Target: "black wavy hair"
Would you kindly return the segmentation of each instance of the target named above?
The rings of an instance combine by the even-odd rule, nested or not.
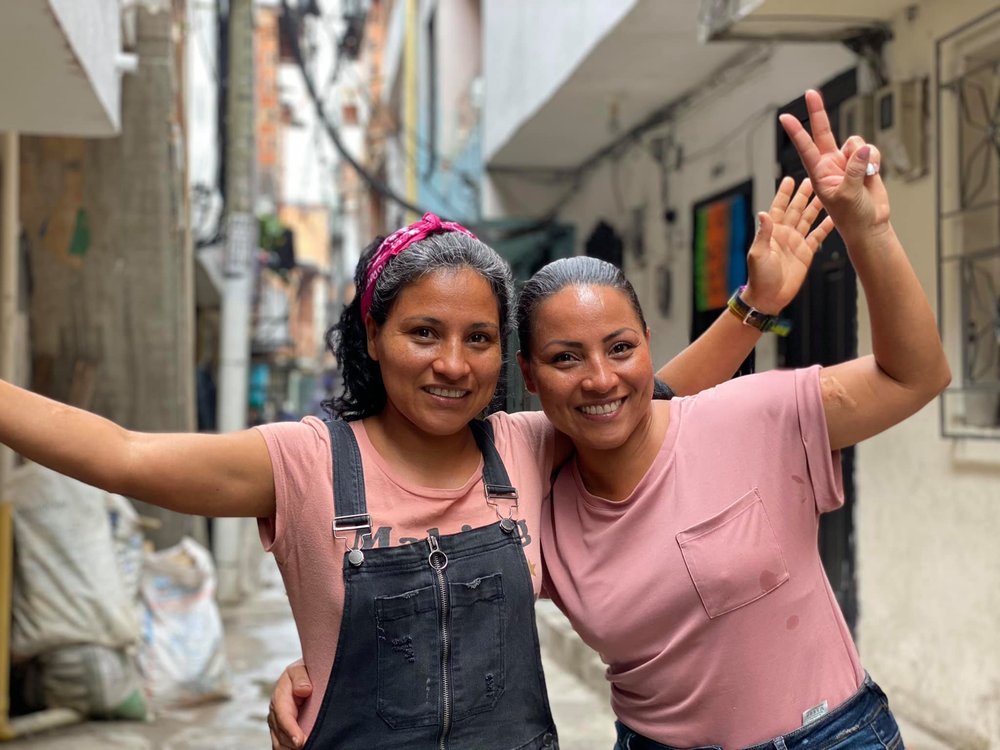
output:
[[[480,274],[489,284],[498,305],[502,354],[506,355],[506,343],[510,332],[513,295],[511,270],[507,262],[486,244],[461,232],[453,231],[435,234],[416,242],[401,253],[388,261],[376,280],[369,313],[379,326],[384,323],[396,299],[404,288],[430,273],[443,269],[469,268]],[[343,393],[322,404],[332,414],[346,420],[362,419],[380,413],[385,406],[387,397],[379,365],[368,355],[367,334],[360,308],[368,268],[384,238],[379,236],[363,252],[355,270],[355,299],[345,306],[338,321],[326,334],[327,347],[335,354],[342,373]]]

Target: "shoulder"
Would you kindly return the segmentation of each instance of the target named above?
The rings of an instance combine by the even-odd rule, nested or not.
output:
[[[806,369],[777,369],[734,378],[694,395],[674,399],[675,401],[704,405],[735,405],[744,404],[751,408],[759,408],[763,404],[794,398],[798,381],[811,380],[818,384],[820,367],[814,366]]]
[[[555,430],[542,412],[525,411],[512,414],[502,412],[491,415],[488,419],[494,430],[496,448],[511,471],[537,486],[536,494],[540,497],[546,490],[548,479],[553,465],[555,445]]]
[[[820,392],[820,366],[814,366],[805,369],[789,370],[773,370],[732,379],[693,396],[674,399],[674,403],[682,414],[697,415],[698,420],[709,420],[729,429],[748,429],[752,426],[756,428],[787,420],[796,423],[802,408],[815,415],[817,407],[822,412],[822,400]]]
[[[521,448],[535,450],[545,446],[553,440],[554,428],[542,412],[525,411],[513,413],[498,412],[489,416],[487,420],[492,426],[498,447],[503,444],[514,450]]]
[[[318,453],[329,453],[330,440],[327,426],[323,420],[310,416],[298,422],[279,422],[255,427],[263,436],[273,460],[277,457],[282,463],[295,462],[303,459],[312,461]]]

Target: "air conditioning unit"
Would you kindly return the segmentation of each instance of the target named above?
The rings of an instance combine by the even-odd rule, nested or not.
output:
[[[927,127],[929,116],[927,109],[928,78],[923,77],[890,84],[876,91],[873,98],[874,143],[878,146],[882,156],[881,168],[885,173],[898,175],[907,180],[915,179],[927,173],[928,167]]]

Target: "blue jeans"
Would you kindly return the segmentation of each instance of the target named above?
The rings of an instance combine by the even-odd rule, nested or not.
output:
[[[742,750],[839,750],[903,750],[904,744],[897,724],[888,706],[888,700],[882,690],[867,676],[856,694],[821,719],[782,736]],[[638,734],[620,722],[616,722],[618,737],[614,750],[680,750],[660,743]],[[723,750],[719,745],[707,745],[689,750]]]

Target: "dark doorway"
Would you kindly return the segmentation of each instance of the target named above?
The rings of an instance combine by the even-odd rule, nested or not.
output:
[[[857,300],[856,277],[840,235],[833,232],[818,252],[802,290],[784,314],[793,321],[792,331],[778,345],[779,366],[787,368],[803,367],[814,364],[831,365],[855,357],[857,353]],[[849,627],[854,630],[857,618],[853,517],[856,500],[854,477],[854,447],[841,451],[846,506],[838,512],[824,514],[820,523],[819,546],[825,569]],[[820,87],[838,144],[850,134],[837,132],[840,106],[857,92],[856,71],[852,70],[840,75]],[[776,129],[779,178],[791,175],[798,183],[806,174],[794,147],[779,124]],[[809,128],[804,97],[799,97],[778,110],[796,116]]]

